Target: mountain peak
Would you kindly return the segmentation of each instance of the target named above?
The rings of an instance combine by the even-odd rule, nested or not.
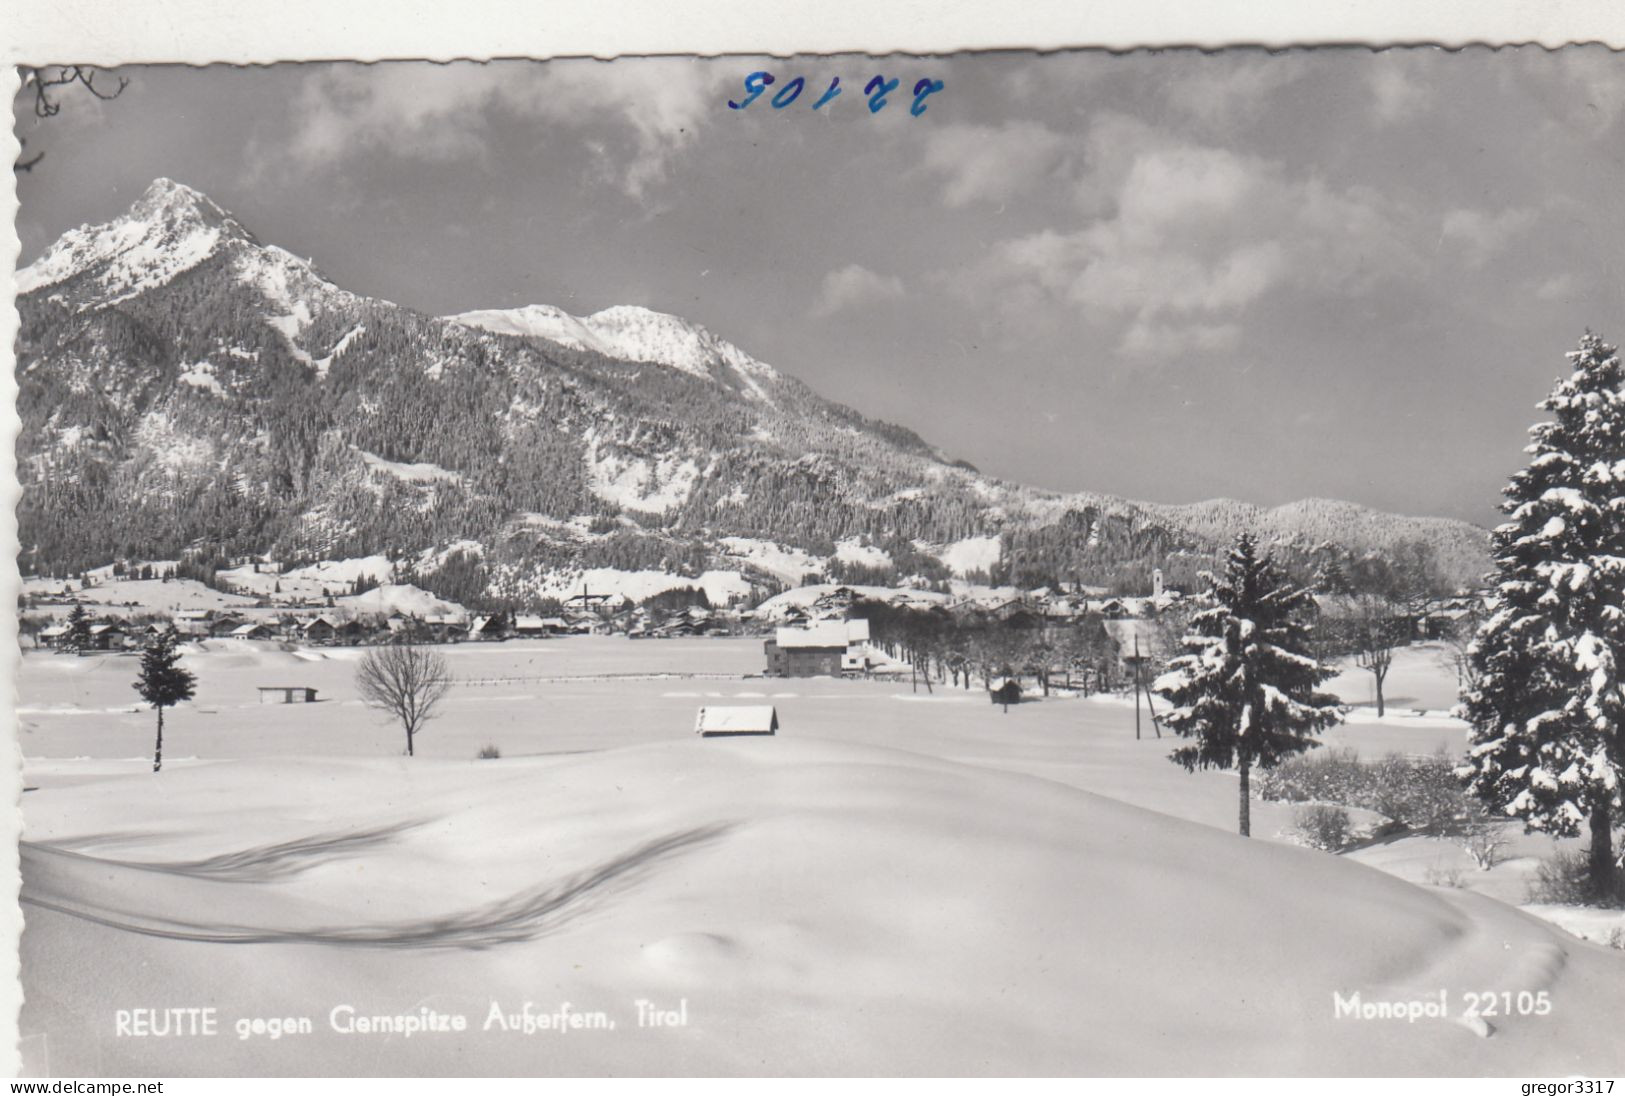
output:
[[[205,194],[187,185],[165,177],[158,177],[152,181],[126,214],[130,218],[149,222],[178,217],[218,224],[229,222],[235,225],[235,219]]]
[[[693,321],[637,305],[613,305],[586,316],[575,316],[553,306],[533,304],[514,309],[473,311],[445,317],[449,321],[502,334],[542,338],[576,349],[585,349],[623,360],[656,363],[737,388],[771,402],[760,382],[777,380],[777,371]]]
[[[17,274],[17,292],[21,294],[73,281],[86,283],[75,289],[81,303],[103,305],[126,299],[170,280],[207,259],[228,242],[253,242],[253,238],[231,215],[198,190],[162,176],[154,180],[124,214],[101,225],[84,225],[63,235],[45,254]]]

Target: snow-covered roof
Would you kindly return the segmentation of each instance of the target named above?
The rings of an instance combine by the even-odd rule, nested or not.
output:
[[[247,636],[252,634],[257,631],[264,630],[265,626],[263,624],[250,622],[239,626],[232,631],[232,636]]]
[[[699,709],[696,720],[695,731],[700,734],[768,733],[779,729],[775,706],[769,705],[751,705],[747,706],[707,706]]]
[[[775,630],[775,642],[780,649],[816,649],[839,648],[844,649],[853,643],[866,641],[869,636],[868,620],[816,620],[806,627],[780,627]]]

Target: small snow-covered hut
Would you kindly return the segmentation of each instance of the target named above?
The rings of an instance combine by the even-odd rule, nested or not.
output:
[[[706,706],[699,709],[695,726],[695,733],[705,736],[758,735],[774,735],[780,727],[775,707],[771,705],[753,705],[749,706]]]
[[[992,703],[1002,705],[1007,713],[1009,705],[1020,703],[1022,698],[1022,688],[1018,681],[1012,678],[1007,678],[993,683],[990,692]]]

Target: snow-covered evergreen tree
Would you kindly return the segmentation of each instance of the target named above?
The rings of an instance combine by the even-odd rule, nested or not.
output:
[[[1530,464],[1511,479],[1502,508],[1509,518],[1492,537],[1497,581],[1492,610],[1468,653],[1478,681],[1463,694],[1462,712],[1473,726],[1468,757],[1460,773],[1472,792],[1494,810],[1523,820],[1529,830],[1571,837],[1590,827],[1590,884],[1597,898],[1617,897],[1621,890],[1612,832],[1623,816],[1622,780],[1625,776],[1625,703],[1621,677],[1625,653],[1625,372],[1616,349],[1589,332],[1569,356],[1575,369],[1539,406],[1554,417],[1531,428]]]
[[[1319,568],[1316,578],[1316,587],[1319,592],[1331,596],[1345,596],[1353,593],[1353,589],[1341,559],[1332,554]]]
[[[193,697],[196,680],[195,675],[177,665],[181,656],[178,647],[179,636],[171,627],[150,641],[144,651],[138,677],[133,686],[147,703],[151,704],[157,714],[157,728],[153,772],[160,772],[163,734],[163,709]]]
[[[90,615],[83,605],[76,602],[70,611],[66,622],[68,630],[59,643],[60,649],[76,653],[82,653],[90,650],[92,646],[91,628],[92,620]]]
[[[1338,698],[1316,691],[1335,671],[1308,654],[1310,639],[1305,619],[1314,604],[1310,592],[1286,582],[1267,554],[1261,556],[1251,535],[1241,534],[1231,548],[1224,577],[1211,577],[1213,606],[1195,615],[1183,644],[1188,652],[1174,659],[1152,687],[1176,707],[1162,718],[1164,725],[1195,743],[1175,749],[1170,758],[1186,768],[1237,768],[1240,779],[1239,830],[1244,837],[1250,834],[1250,772],[1254,767],[1267,768],[1316,744],[1310,734],[1341,721]]]

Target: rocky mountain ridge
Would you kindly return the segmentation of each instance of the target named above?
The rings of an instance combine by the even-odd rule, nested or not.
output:
[[[129,558],[261,554],[299,562],[389,553],[421,562],[426,583],[461,600],[524,600],[571,570],[613,568],[693,575],[714,568],[741,570],[767,585],[795,575],[769,562],[793,557],[833,578],[942,581],[956,574],[1009,582],[1139,583],[1154,565],[1188,581],[1240,527],[1259,529],[1294,567],[1309,570],[1333,554],[1355,560],[1421,542],[1451,584],[1470,584],[1485,567],[1485,533],[1462,522],[1386,515],[1347,503],[1313,500],[1267,509],[1222,500],[1190,506],[1150,505],[1087,492],[1059,493],[1003,482],[950,459],[907,428],[864,418],[692,322],[629,305],[578,318],[546,305],[436,317],[341,289],[305,260],[257,240],[235,217],[192,188],[160,178],[121,218],[71,231],[19,275],[19,471],[26,490],[19,512],[25,572],[54,573]]]

